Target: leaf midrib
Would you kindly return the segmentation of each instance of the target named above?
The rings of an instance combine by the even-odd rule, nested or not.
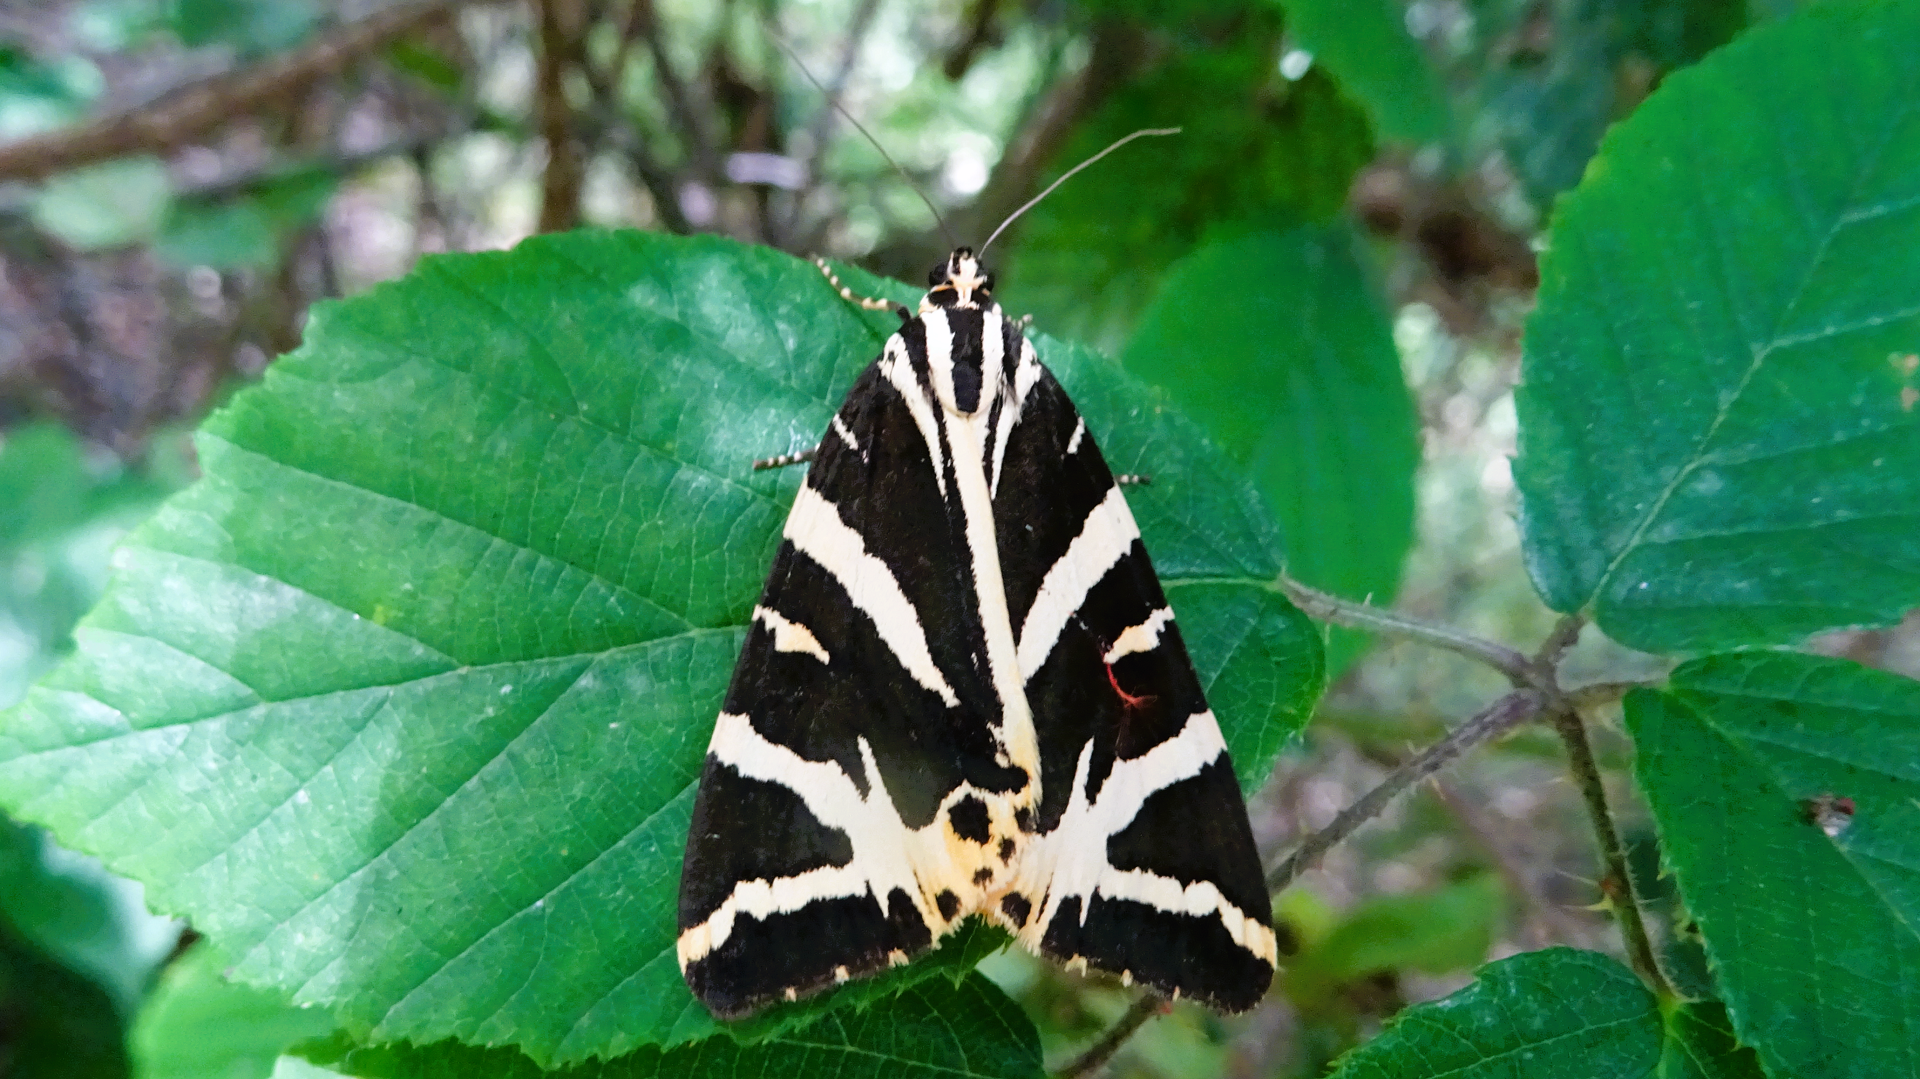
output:
[[[1580,606],[1582,610],[1596,603],[1606,591],[1620,565],[1640,547],[1642,537],[1660,517],[1678,490],[1703,464],[1716,435],[1769,357],[1779,348],[1796,342],[1780,331],[1788,318],[1793,314],[1814,279],[1835,236],[1857,222],[1850,217],[1860,202],[1860,189],[1876,167],[1893,136],[1913,107],[1914,93],[1901,94],[1901,105],[1893,111],[1872,151],[1863,155],[1855,173],[1849,194],[1822,233],[1791,296],[1777,313],[1766,343],[1754,347],[1752,360],[1730,395],[1721,404],[1690,455],[1653,502],[1616,555],[1610,561]],[[1696,200],[1710,233],[1717,237],[1724,233],[1708,199]],[[1728,248],[1723,242],[1715,241],[1716,252],[1724,262]],[[1697,179],[1703,173],[1695,167],[1688,173]],[[1910,90],[1915,80],[1910,77],[1906,83]]]

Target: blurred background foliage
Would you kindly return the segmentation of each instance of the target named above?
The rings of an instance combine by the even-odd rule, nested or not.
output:
[[[1577,183],[1600,138],[1673,71],[1792,4],[1786,0],[574,0],[457,3],[429,0],[0,0],[0,707],[53,662],[104,581],[112,542],[195,473],[185,429],[299,340],[310,304],[399,276],[426,253],[506,247],[531,233],[589,225],[723,234],[804,254],[826,254],[915,282],[956,238],[976,243],[1049,180],[1124,132],[1179,125],[1184,135],[1130,146],[1021,219],[993,248],[1004,302],[1052,333],[1097,344],[1164,391],[1247,469],[1286,527],[1293,573],[1309,583],[1509,640],[1536,640],[1552,622],[1520,571],[1510,472],[1520,325],[1537,282],[1533,251],[1559,193]],[[1189,1010],[1152,1025],[1117,1060],[1123,1075],[1312,1075],[1403,1006],[1457,989],[1482,960],[1548,944],[1605,945],[1589,848],[1547,735],[1521,734],[1408,799],[1283,898],[1278,911],[1298,950],[1279,988],[1287,1003],[1238,1028]],[[221,979],[219,958],[179,924],[146,913],[139,890],[26,826],[0,824],[0,1075],[282,1077],[319,1071],[280,1050],[331,1029],[326,1019]],[[1331,642],[1335,683],[1314,725],[1252,806],[1262,843],[1314,827],[1499,687],[1495,676],[1456,658],[1344,637]],[[984,968],[1035,1016],[1053,1059],[1106,1028],[1131,999],[1010,953]],[[1914,635],[1897,630],[1833,635],[1821,646],[1873,665],[1920,669]],[[1613,673],[1659,664],[1589,642],[1576,660]],[[1704,969],[1680,931],[1672,970]],[[1657,861],[1643,823],[1636,854],[1649,871]],[[870,129],[900,172],[835,110]],[[1600,748],[1618,768],[1626,743],[1611,735]]]

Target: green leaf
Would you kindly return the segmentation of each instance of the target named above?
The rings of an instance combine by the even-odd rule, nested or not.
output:
[[[128,1079],[129,1066],[125,1049],[123,1018],[107,991],[97,983],[63,965],[11,932],[0,931],[0,1013],[7,1017],[6,1063],[8,1079]]]
[[[1636,691],[1626,699],[1626,718],[1636,746],[1636,773],[1653,810],[1663,849],[1706,945],[1735,1029],[1774,1073],[1804,1078],[1910,1074],[1920,1071],[1920,1047],[1911,1034],[1920,999],[1920,751],[1920,683],[1835,659],[1783,653],[1746,653],[1703,658],[1676,669],[1666,692]],[[1822,816],[1821,803],[1851,798],[1854,815]]]
[[[1661,1056],[1661,1021],[1652,996],[1631,972],[1604,955],[1562,948],[1521,954],[1483,966],[1473,984],[1439,1001],[1413,1006],[1400,1013],[1380,1035],[1341,1058],[1332,1079],[1586,1079],[1625,1079],[1650,1073]]]
[[[1484,875],[1426,893],[1378,897],[1365,901],[1348,914],[1316,950],[1318,961],[1333,978],[1347,980],[1382,971],[1409,969],[1436,974],[1469,968],[1481,962],[1492,943],[1494,930],[1501,917],[1504,893],[1497,878]]]
[[[217,950],[203,942],[168,968],[160,985],[141,1013],[129,1038],[137,1079],[265,1079],[275,1072],[275,1062],[286,1048],[333,1031],[334,1021],[324,1009],[294,1007],[283,994],[232,982],[223,974],[224,960]]]
[[[76,632],[80,651],[0,722],[0,801],[148,885],[158,907],[187,913],[235,956],[237,975],[333,1007],[361,1040],[514,1045],[543,1066],[709,1037],[719,1028],[686,991],[674,958],[676,892],[693,782],[799,472],[752,472],[751,459],[812,444],[893,321],[842,302],[808,263],[715,238],[583,233],[531,240],[513,252],[429,259],[411,277],[315,312],[302,347],[206,423],[199,441],[204,475],[122,545],[109,594]],[[1317,632],[1275,590],[1277,533],[1257,494],[1156,396],[1094,353],[1042,338],[1041,354],[1074,395],[1117,470],[1152,471],[1156,484],[1130,497],[1245,782],[1259,778],[1311,708],[1323,675]],[[900,986],[857,982],[838,1001],[861,1002]]]
[[[1173,267],[1122,356],[1129,371],[1164,388],[1251,477],[1283,524],[1290,574],[1310,584],[1349,597],[1391,604],[1414,532],[1414,472],[1419,464],[1418,419],[1401,371],[1384,303],[1357,258],[1355,236],[1345,227],[1306,226],[1285,233],[1258,231],[1209,243]],[[1329,670],[1336,675],[1365,645],[1361,634],[1337,630],[1330,641]]]
[[[646,1049],[617,1058],[548,1071],[511,1049],[480,1049],[448,1041],[420,1047],[403,1044],[360,1047],[338,1042],[307,1047],[308,1057],[367,1079],[461,1079],[481,1075],[502,1079],[730,1079],[750,1075],[831,1075],[841,1079],[996,1079],[1041,1075],[1039,1035],[1015,1003],[984,977],[975,973],[954,984],[944,979],[926,979],[900,995],[860,1010],[843,1010],[815,1024],[748,1046],[724,1038],[678,1050]]]
[[[77,250],[87,251],[147,241],[157,233],[166,217],[173,191],[164,165],[156,158],[141,156],[124,158],[63,173],[48,180],[33,203],[32,216],[35,225]]]
[[[214,44],[228,44],[244,55],[253,55],[288,48],[302,41],[318,22],[319,12],[311,0],[177,0],[171,26],[183,44],[191,48]]]
[[[1665,1037],[1656,1079],[1766,1079],[1755,1051],[1738,1044],[1724,1006],[1714,1000],[1674,1004],[1665,1013]]]
[[[71,433],[56,423],[25,425],[7,433],[0,445],[0,513],[0,706],[12,705],[70,644],[72,626],[99,595],[106,581],[108,550],[126,531],[152,511],[162,497],[181,484],[168,473],[179,472],[178,463],[160,460],[144,472],[130,471],[105,451],[87,451]]]
[[[1352,98],[1363,104],[1381,136],[1411,142],[1431,141],[1445,135],[1447,126],[1442,87],[1423,50],[1407,31],[1402,4],[1389,0],[1286,0],[1287,32],[1331,72]]]
[[[179,267],[207,266],[220,271],[270,267],[279,260],[278,235],[261,209],[250,200],[243,200],[175,205],[154,245],[156,255]]]
[[[6,928],[63,966],[102,987],[123,1020],[132,1018],[159,963],[171,952],[180,934],[176,922],[151,915],[144,906],[140,885],[107,874],[95,859],[57,847],[42,829],[0,818],[0,916]]]
[[[1697,650],[1790,640],[1828,626],[1895,623],[1920,596],[1920,261],[1886,256],[1920,246],[1920,50],[1920,4],[1831,3],[1760,29],[1671,79],[1608,139],[1582,187],[1560,204],[1526,341],[1525,384],[1519,389],[1520,453],[1515,465],[1529,568],[1541,592],[1558,611],[1589,610],[1610,636],[1644,650]]]
[[[1366,117],[1318,69],[1291,83],[1277,71],[1277,42],[1248,29],[1231,49],[1195,49],[1128,85],[1078,130],[1056,159],[1062,172],[1132,131],[1146,127],[1182,127],[1180,136],[1140,141],[1089,169],[1021,220],[1002,302],[1035,313],[1040,327],[1115,348],[1150,299],[1164,269],[1199,245],[1215,227],[1276,226],[1330,218],[1342,208],[1352,176],[1374,156]]]

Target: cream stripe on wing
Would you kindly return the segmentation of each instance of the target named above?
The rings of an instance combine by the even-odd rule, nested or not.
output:
[[[1049,568],[1024,622],[1018,640],[1018,658],[1023,680],[1030,680],[1050,654],[1062,630],[1100,579],[1127,554],[1140,534],[1117,484],[1087,516],[1079,533],[1062,556]]]
[[[928,451],[932,468],[943,503],[948,497],[945,463],[933,407],[909,358],[903,338],[897,332],[886,342],[881,362],[881,372],[901,395]]]
[[[921,315],[930,381],[938,402],[949,413],[957,412],[953,376],[953,332],[946,310],[936,307]]]
[[[919,617],[887,564],[867,551],[861,536],[843,522],[836,506],[804,482],[800,487],[782,535],[837,580],[852,603],[871,620],[879,636],[918,684],[939,695],[948,707],[958,706],[957,696],[933,661]]]
[[[762,622],[773,635],[774,649],[779,652],[802,653],[812,655],[824,664],[830,663],[830,656],[809,628],[786,618],[778,612],[761,606],[756,606],[752,613],[753,619]]]
[[[1066,899],[1079,897],[1083,923],[1095,894],[1140,902],[1168,912],[1200,917],[1216,915],[1236,943],[1271,963],[1277,959],[1272,931],[1226,900],[1214,883],[1198,881],[1191,885],[1143,870],[1114,868],[1108,860],[1108,840],[1131,825],[1149,797],[1163,789],[1192,778],[1225,753],[1226,747],[1211,711],[1191,715],[1180,732],[1137,758],[1115,761],[1094,802],[1086,796],[1093,746],[1091,739],[1081,750],[1068,804],[1056,829],[1031,841],[1015,889],[1040,898],[1040,913],[1019,934],[1024,943],[1037,950],[1048,926]]]
[[[1117,637],[1112,646],[1103,657],[1103,662],[1109,665],[1128,655],[1150,651],[1158,647],[1164,627],[1174,619],[1170,608],[1163,607],[1153,611],[1145,621],[1138,625],[1127,628]]]
[[[915,873],[915,835],[896,813],[865,738],[858,739],[869,792],[865,798],[840,765],[832,761],[810,761],[761,735],[745,715],[721,713],[708,752],[746,778],[777,784],[797,794],[820,825],[846,833],[854,855],[845,866],[821,867],[788,877],[740,881],[704,922],[685,931],[677,939],[677,953],[682,970],[725,943],[739,914],[764,919],[772,914],[795,911],[814,900],[871,893],[884,907],[893,889],[902,888],[921,906],[924,901]],[[938,929],[929,917],[929,929]]]

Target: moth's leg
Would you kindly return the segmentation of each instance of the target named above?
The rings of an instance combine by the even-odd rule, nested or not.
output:
[[[1114,480],[1117,485],[1124,486],[1148,486],[1153,481],[1151,475],[1123,473],[1114,475]]]
[[[799,451],[754,461],[752,466],[755,471],[786,467],[793,465],[812,461],[818,453],[818,446]]]
[[[815,257],[814,262],[832,286],[842,298],[867,310],[886,310],[894,313],[903,319],[911,317],[910,311],[906,306],[890,300],[856,296],[849,287],[844,286],[823,258]]]

